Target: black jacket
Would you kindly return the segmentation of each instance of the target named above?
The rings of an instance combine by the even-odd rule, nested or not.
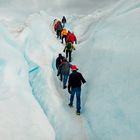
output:
[[[82,82],[84,84],[86,82],[81,73],[77,72],[78,71],[74,71],[70,74],[68,82],[68,89],[73,88],[81,87]]]
[[[62,19],[62,23],[66,23],[66,18],[64,16]]]
[[[56,60],[56,66],[57,70],[58,68],[62,62],[64,58],[63,56],[59,56]]]

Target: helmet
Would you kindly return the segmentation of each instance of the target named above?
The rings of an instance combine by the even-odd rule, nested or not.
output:
[[[72,65],[71,68],[71,70],[78,70],[77,66],[76,65]]]

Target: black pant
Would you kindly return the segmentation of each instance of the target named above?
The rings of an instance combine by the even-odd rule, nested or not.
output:
[[[57,30],[56,32],[57,36],[58,39],[60,37],[61,40],[61,30]]]
[[[72,51],[70,50],[66,50],[66,58],[70,57],[69,58],[69,62],[71,62],[71,55]]]
[[[60,74],[60,81],[62,81],[62,73],[60,72],[59,76]],[[59,70],[59,66],[61,65],[57,65],[56,67],[58,71]]]
[[[62,42],[63,44],[63,39],[65,39],[65,43],[66,43],[66,39],[67,37],[68,36],[64,35],[62,37]]]

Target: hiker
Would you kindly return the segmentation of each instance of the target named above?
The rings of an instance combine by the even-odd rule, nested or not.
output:
[[[71,62],[71,56],[72,50],[76,50],[75,49],[74,45],[70,42],[68,42],[65,47],[63,51],[64,52],[66,52],[66,58],[70,57],[69,58],[69,62]]]
[[[58,69],[58,74],[57,75],[58,77],[61,73],[62,74],[63,88],[64,89],[68,86],[66,86],[68,78],[70,71],[71,64],[68,62],[66,58],[64,58],[62,63],[60,65]]]
[[[66,43],[67,33],[66,27],[65,29],[64,27],[61,33],[61,37],[62,41],[63,44],[63,39],[65,39],[65,43]]]
[[[72,72],[69,77],[68,84],[68,91],[70,94],[70,103],[68,104],[70,107],[74,107],[73,106],[74,95],[76,94],[76,110],[77,108],[76,114],[79,115],[80,115],[81,103],[81,98],[80,100],[81,92],[81,86],[82,82],[84,84],[86,82],[81,73],[76,71],[78,70],[78,69],[76,65],[72,65],[71,68]]]
[[[64,29],[66,23],[66,19],[64,15],[63,17],[62,19],[62,23],[64,25],[62,25]]]
[[[58,20],[55,20],[54,23],[54,30],[55,32],[59,23]]]
[[[57,70],[59,66],[63,61],[63,60],[65,57],[61,55],[63,54],[59,53],[57,58],[56,61],[56,66]]]
[[[67,36],[67,40],[65,41],[70,42],[73,44],[73,43],[77,44],[77,39],[74,33],[73,32],[71,33]]]
[[[68,43],[68,41],[67,41],[69,37],[69,35],[72,33],[68,30],[66,39],[66,43]]]
[[[57,38],[60,38],[61,40],[61,32],[63,28],[61,23],[62,22],[58,21],[55,26],[54,29],[55,27]]]
[[[56,19],[55,18],[53,22],[54,32],[55,30],[55,26],[58,20]]]
[[[63,55],[59,53],[59,54],[56,60],[56,65],[57,71],[60,65],[63,61],[63,59],[66,57],[62,56]],[[60,72],[60,79],[62,82],[62,74]]]

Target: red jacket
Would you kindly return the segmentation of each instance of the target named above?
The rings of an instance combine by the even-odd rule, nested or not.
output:
[[[54,26],[54,30],[56,31],[58,25],[58,21]]]
[[[56,31],[60,23],[60,21],[57,21],[55,25],[54,26],[54,30]]]
[[[67,42],[70,42],[75,43],[73,42],[77,43],[77,41],[76,36],[72,33],[70,33],[67,37]]]

